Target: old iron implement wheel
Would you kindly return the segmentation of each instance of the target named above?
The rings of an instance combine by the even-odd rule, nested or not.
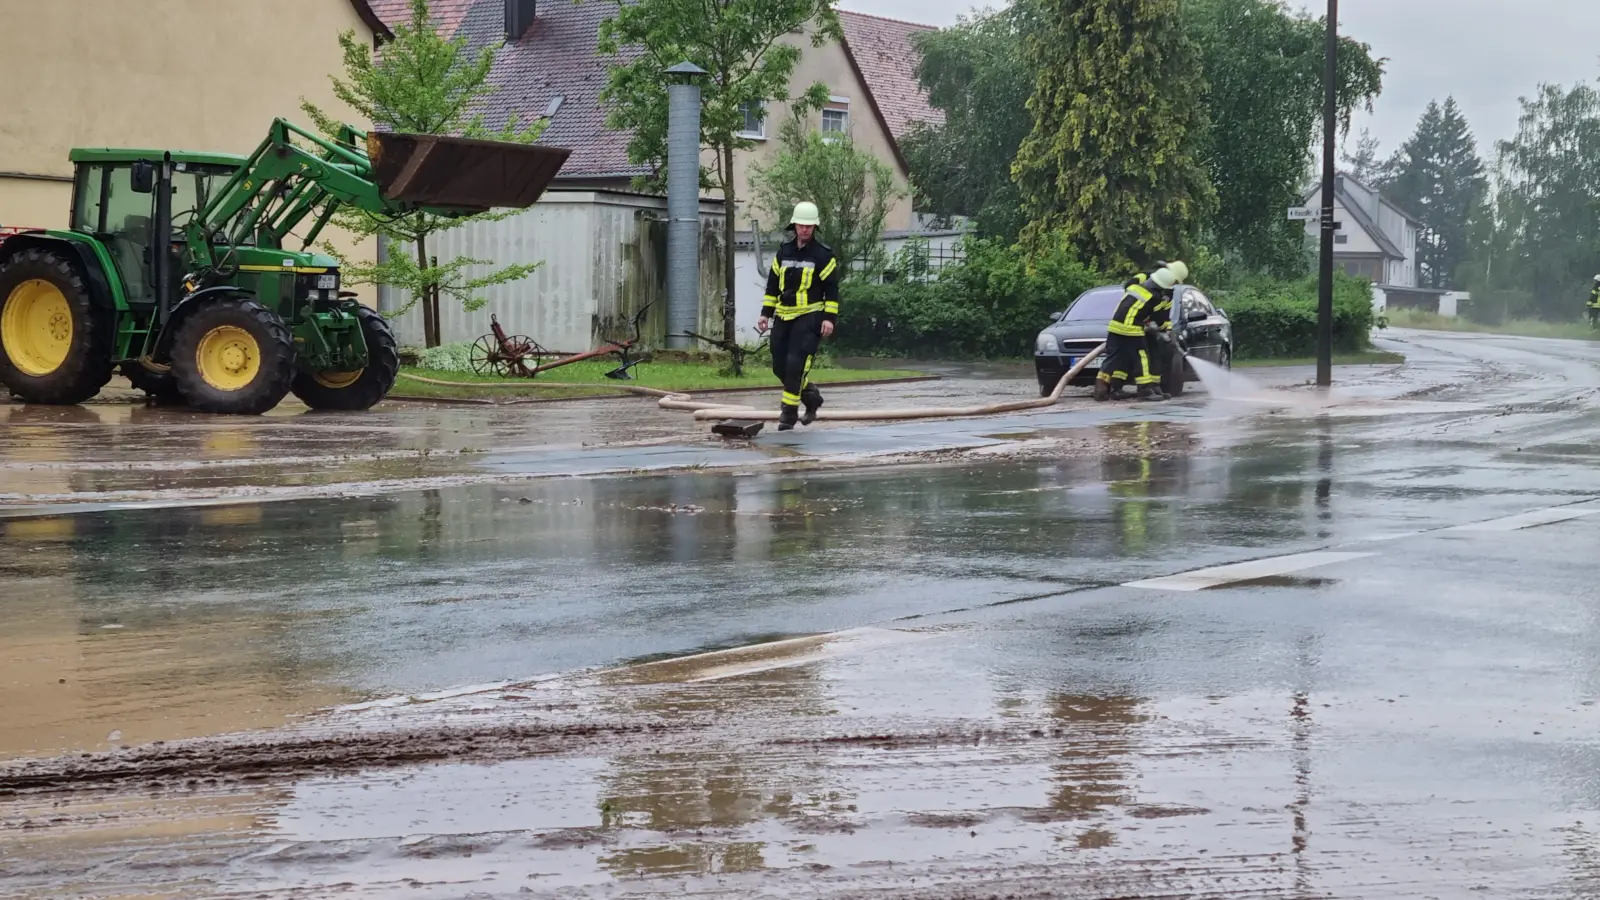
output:
[[[549,352],[530,337],[523,335],[508,336],[495,315],[491,315],[492,332],[477,339],[469,350],[469,363],[474,374],[530,378],[535,376]]]

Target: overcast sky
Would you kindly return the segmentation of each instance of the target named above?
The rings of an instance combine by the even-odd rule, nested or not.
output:
[[[1453,94],[1464,110],[1485,153],[1492,151],[1493,141],[1514,135],[1519,111],[1518,97],[1532,94],[1540,82],[1570,84],[1600,78],[1600,3],[1595,0],[1340,0],[1341,31],[1370,45],[1376,55],[1388,58],[1384,90],[1372,116],[1359,118],[1353,132],[1369,126],[1387,155],[1409,136],[1426,102]],[[948,25],[973,8],[973,0],[840,0],[843,8],[941,26]],[[1290,0],[1294,6],[1305,6],[1304,0]]]

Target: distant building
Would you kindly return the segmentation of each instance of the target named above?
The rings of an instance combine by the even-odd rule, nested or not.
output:
[[[1418,286],[1417,249],[1422,223],[1372,188],[1345,172],[1335,178],[1335,220],[1340,226],[1335,233],[1334,260],[1337,267],[1350,275],[1370,280],[1374,286],[1374,307],[1380,311],[1390,306],[1422,309],[1452,316],[1456,314],[1459,304],[1470,299],[1468,294]],[[1320,208],[1322,187],[1319,181],[1304,194],[1302,206],[1312,209]],[[1316,240],[1320,229],[1318,221],[1308,221],[1305,228],[1308,236]]]
[[[1421,223],[1383,197],[1380,192],[1367,186],[1348,174],[1339,174],[1335,180],[1335,219],[1340,226],[1335,235],[1335,264],[1352,276],[1366,278],[1376,285],[1410,288],[1417,287],[1416,252]],[[1320,207],[1322,186],[1319,181],[1306,193],[1303,205],[1314,209]],[[1320,226],[1313,220],[1307,223],[1307,234],[1317,237]]]
[[[602,96],[613,60],[597,52],[599,27],[619,10],[618,0],[430,0],[434,27],[451,38],[465,36],[471,48],[500,43],[489,78],[496,91],[483,101],[486,124],[498,128],[512,116],[525,123],[543,118],[548,123],[538,142],[572,150],[549,194],[531,209],[501,222],[478,224],[437,236],[432,246],[443,258],[458,254],[493,259],[500,264],[543,261],[544,266],[529,279],[484,291],[488,304],[482,311],[441,310],[444,341],[470,340],[489,330],[489,314],[558,350],[580,350],[622,334],[621,326],[643,303],[664,298],[664,208],[660,198],[633,194],[632,179],[650,172],[628,160],[629,133],[609,128]],[[918,123],[941,124],[942,113],[931,106],[914,73],[919,58],[913,38],[932,27],[840,10],[842,40],[814,47],[807,32],[783,38],[802,52],[788,88],[796,95],[820,80],[829,88],[829,103],[809,115],[805,125],[824,134],[849,134],[857,147],[889,166],[904,195],[890,210],[885,224],[891,249],[913,235],[953,244],[944,234],[925,235],[913,209],[908,166],[900,143]],[[736,227],[740,233],[735,292],[742,337],[758,316],[769,260],[754,253],[751,165],[769,162],[778,151],[777,127],[791,112],[784,103],[747,108],[744,134],[755,146],[735,153]],[[701,333],[719,334],[723,287],[720,199],[712,192],[702,204]],[[409,21],[411,0],[370,0],[372,10],[391,28]],[[392,322],[403,343],[420,341],[420,314],[407,314]],[[380,308],[390,311],[407,301],[401,291],[380,290]],[[664,319],[652,316],[645,338],[652,344],[664,336]],[[764,229],[782,226],[765,215]]]
[[[629,134],[606,127],[606,110],[600,98],[613,60],[597,52],[600,24],[617,13],[618,0],[432,0],[434,26],[450,37],[466,36],[473,47],[503,41],[489,79],[497,91],[484,102],[487,124],[496,128],[514,114],[520,121],[549,120],[539,142],[573,150],[556,181],[559,187],[625,191],[634,177],[649,172],[628,159]],[[811,113],[807,125],[824,133],[849,133],[858,146],[892,167],[897,185],[908,193],[889,213],[889,229],[913,229],[916,223],[909,191],[909,171],[899,143],[917,122],[941,123],[943,115],[930,105],[913,72],[919,57],[912,43],[913,36],[933,27],[840,10],[844,40],[813,48],[809,34],[793,34],[784,39],[802,51],[789,88],[795,94],[820,81],[828,86],[831,98],[822,110]],[[757,145],[735,155],[735,178],[740,208],[733,213],[741,226],[749,224],[750,164],[768,161],[777,151],[777,125],[790,113],[785,103],[747,109],[745,135]],[[371,0],[372,8],[390,27],[408,21],[410,0]]]

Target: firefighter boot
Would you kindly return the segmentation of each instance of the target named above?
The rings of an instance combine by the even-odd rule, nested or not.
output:
[[[1134,400],[1142,402],[1153,402],[1166,399],[1165,395],[1162,393],[1158,387],[1151,385],[1139,385],[1136,389]]]
[[[794,429],[798,419],[798,410],[796,406],[786,404],[781,406],[780,415],[777,428],[780,431],[788,431]]]
[[[799,420],[800,424],[809,425],[816,421],[818,411],[824,403],[822,395],[815,385],[808,385],[802,393],[801,397],[804,410]]]
[[[1111,382],[1109,377],[1097,377],[1094,384],[1093,395],[1093,399],[1098,402],[1103,402],[1111,399]]]

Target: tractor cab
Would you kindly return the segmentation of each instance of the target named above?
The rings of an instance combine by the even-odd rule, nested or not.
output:
[[[159,301],[154,292],[154,264],[152,245],[166,243],[173,272],[183,272],[184,228],[199,215],[215,194],[247,161],[242,157],[220,154],[171,152],[174,172],[171,189],[172,233],[161,243],[151,231],[156,218],[153,161],[163,159],[167,151],[128,149],[75,149],[69,156],[75,167],[71,230],[94,237],[105,246],[116,269],[128,305],[136,309],[153,307]]]
[[[566,149],[431,135],[367,133],[345,125],[329,138],[277,119],[251,156],[140,149],[85,148],[72,151],[75,178],[69,229],[0,235],[0,385],[28,403],[72,404],[93,397],[117,370],[152,397],[215,413],[260,414],[291,392],[313,409],[364,410],[379,402],[394,384],[399,364],[394,334],[381,316],[341,289],[338,261],[312,249],[342,210],[390,218],[418,213],[458,218],[497,208],[527,208],[541,195],[570,153]]]

